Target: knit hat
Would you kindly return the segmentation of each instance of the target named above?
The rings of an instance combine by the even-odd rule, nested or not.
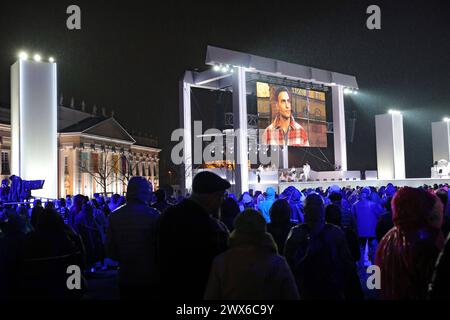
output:
[[[224,191],[231,187],[230,183],[216,174],[208,171],[203,171],[196,174],[193,180],[192,189],[194,193],[203,194],[209,194],[214,193],[220,191]]]
[[[239,214],[235,220],[235,232],[250,234],[264,234],[266,231],[266,221],[262,214],[255,210],[249,209],[245,209],[242,214]]]
[[[150,200],[152,193],[152,185],[148,180],[143,177],[137,176],[133,176],[128,183],[126,196],[127,200],[133,199],[136,200],[142,200],[140,201],[146,202],[150,201]]]

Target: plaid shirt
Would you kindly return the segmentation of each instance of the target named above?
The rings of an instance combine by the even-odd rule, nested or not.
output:
[[[277,116],[271,125],[265,129],[264,133],[262,137],[262,143],[268,145],[277,145],[300,146],[309,146],[308,136],[306,131],[301,125],[296,122],[292,116],[290,122],[288,129],[286,134],[280,126],[279,116]]]

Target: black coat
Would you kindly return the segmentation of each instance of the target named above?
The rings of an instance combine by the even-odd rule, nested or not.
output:
[[[285,256],[295,276],[301,299],[346,299],[350,300],[357,299],[362,299],[363,295],[361,287],[354,262],[349,250],[346,237],[344,233],[339,227],[329,224],[318,226],[313,230],[306,224],[301,224],[291,229],[291,231],[286,242],[284,250]]]
[[[200,205],[190,199],[186,199],[180,203],[167,209],[159,218],[158,227],[158,264],[161,276],[161,285],[163,297],[171,299],[189,299],[199,300],[203,298],[212,262],[215,257],[227,249],[228,231],[222,223],[208,214]]]
[[[435,269],[431,286],[430,285],[429,297],[434,300],[450,300],[450,235],[447,239],[446,244],[437,261],[436,267]]]
[[[129,200],[127,204],[114,211],[109,217],[109,227],[107,233],[107,248],[108,256],[120,263],[119,280],[121,285],[132,286],[141,286],[156,285],[158,275],[156,265],[156,225],[159,214],[156,210],[152,208],[142,201]]]

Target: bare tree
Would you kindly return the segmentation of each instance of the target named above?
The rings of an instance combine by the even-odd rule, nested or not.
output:
[[[80,163],[80,168],[81,172],[88,173],[102,189],[106,196],[108,187],[117,181],[119,181],[126,187],[130,179],[135,176],[134,172],[138,172],[137,168],[143,164],[143,160],[134,161],[129,157],[125,156],[123,152],[120,155],[112,156],[112,152],[108,149],[107,149],[98,155],[103,158],[103,161],[99,161],[96,165],[87,163],[82,159]],[[125,169],[120,167],[124,160],[125,162]]]
[[[120,168],[120,174],[117,175],[117,179],[123,183],[123,184],[127,185],[130,179],[134,176],[133,172],[137,172],[139,170],[137,170],[140,165],[144,162],[140,159],[138,161],[134,161],[129,157],[125,156],[123,152],[120,157],[126,164],[125,169]]]
[[[83,158],[80,162],[80,171],[84,173],[88,173],[94,180],[103,190],[103,193],[106,197],[108,187],[114,183],[116,176],[115,168],[118,166],[118,157],[108,157],[112,153],[107,149],[98,155],[105,158],[101,162],[94,165],[94,162],[92,166],[87,162],[83,161]]]

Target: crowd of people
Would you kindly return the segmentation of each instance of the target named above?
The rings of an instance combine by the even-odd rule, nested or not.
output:
[[[263,192],[250,190],[237,197],[229,191],[229,182],[210,172],[201,172],[194,177],[191,195],[174,198],[171,188],[161,188],[154,192],[150,183],[144,177],[133,177],[128,183],[126,196],[96,194],[91,199],[82,195],[68,196],[53,202],[16,205],[4,205],[0,218],[0,299],[44,298],[53,299],[80,299],[89,289],[86,279],[97,272],[111,268],[118,268],[120,299],[174,299],[178,300],[257,299],[283,300],[312,299],[367,300],[367,288],[364,276],[366,268],[372,265],[379,266],[381,285],[371,297],[390,300],[415,299],[450,299],[450,211],[448,185],[398,188],[391,184],[379,188],[369,187],[343,188],[337,187],[300,190],[290,186],[279,194],[272,187]],[[68,290],[66,282],[68,265],[78,265],[83,272],[82,290]]]

